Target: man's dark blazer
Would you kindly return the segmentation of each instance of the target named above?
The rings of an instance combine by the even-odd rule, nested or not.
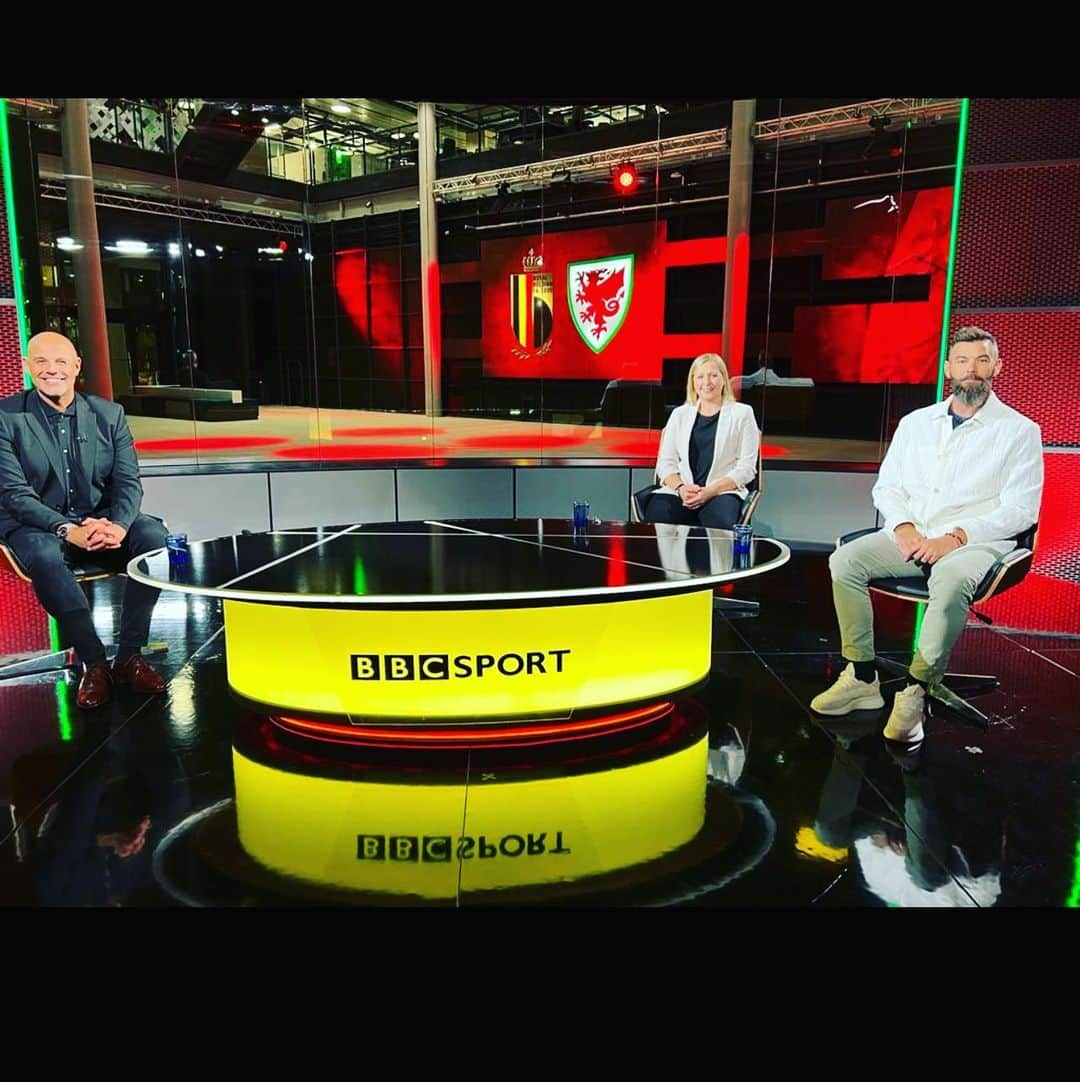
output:
[[[0,540],[22,525],[49,531],[72,519],[64,514],[66,482],[61,453],[47,425],[37,413],[32,399],[38,392],[30,390],[0,399]],[[128,529],[139,514],[143,492],[132,438],[122,406],[100,397],[75,394],[79,460],[89,484],[92,516],[106,518]],[[45,410],[52,408],[40,402]]]

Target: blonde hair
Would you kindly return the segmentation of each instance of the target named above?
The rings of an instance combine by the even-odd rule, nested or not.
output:
[[[699,355],[693,362],[690,367],[687,379],[687,404],[696,405],[698,401],[698,397],[694,384],[694,377],[697,371],[706,364],[714,364],[720,373],[723,387],[722,402],[733,401],[735,397],[732,389],[726,364],[719,354],[710,352]]]

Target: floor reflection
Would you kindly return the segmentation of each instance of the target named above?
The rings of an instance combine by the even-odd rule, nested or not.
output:
[[[562,746],[538,725],[531,740],[490,747],[352,746],[247,712],[227,687],[220,609],[213,601],[161,608],[151,634],[169,646],[158,665],[170,684],[168,695],[150,699],[123,694],[97,715],[75,709],[72,674],[62,671],[0,682],[0,903],[9,906],[680,906],[737,908],[932,906],[1063,906],[1080,904],[1075,793],[1080,777],[1074,667],[1058,663],[1075,651],[1059,640],[970,626],[959,641],[954,668],[998,673],[1002,686],[978,701],[993,717],[986,733],[945,715],[933,717],[916,752],[897,750],[880,736],[887,712],[822,725],[807,709],[838,652],[824,556],[802,554],[774,574],[747,582],[739,594],[762,603],[759,616],[732,622],[717,611],[710,681],[671,707],[591,730]],[[900,603],[878,611],[880,649],[899,656],[910,647],[914,614]],[[118,613],[119,592],[107,581],[92,586],[94,609],[106,624]]]
[[[184,848],[186,860],[162,860],[172,896],[190,901],[207,884],[235,883],[248,902],[341,901],[368,905],[613,903],[622,896],[647,904],[683,899],[715,890],[762,858],[775,832],[764,804],[737,793],[736,757],[709,747],[709,715],[696,700],[684,700],[644,731],[639,728],[570,744],[554,741],[530,747],[427,751],[421,761],[415,748],[382,751],[315,742],[266,718],[247,716],[238,724],[233,751],[237,795],[171,836],[167,849]],[[186,881],[191,865],[205,864],[217,874]],[[719,773],[713,769],[714,755],[727,760]],[[221,903],[221,895],[206,894],[206,904]]]
[[[861,798],[869,765],[880,743],[878,720],[874,718],[824,727],[836,737],[836,750],[821,793],[812,834],[826,850],[852,855],[868,890],[888,905],[896,907],[993,907],[1001,893],[1000,865],[1004,856],[1005,837],[987,816],[987,805],[972,810],[970,786],[944,797],[922,743],[911,748],[886,742],[885,750],[896,766],[891,788],[901,787],[900,817]]]

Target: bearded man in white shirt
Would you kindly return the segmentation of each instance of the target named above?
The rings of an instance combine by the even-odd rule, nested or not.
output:
[[[832,716],[885,706],[874,664],[873,613],[867,584],[872,578],[917,577],[928,571],[929,599],[906,686],[896,694],[884,737],[912,745],[922,739],[926,689],[943,678],[950,653],[964,626],[976,587],[996,560],[1015,547],[1015,536],[1037,522],[1043,483],[1042,443],[1039,426],[1000,401],[990,387],[1003,366],[994,335],[977,327],[963,327],[954,334],[946,365],[953,392],[945,401],[912,412],[900,421],[871,495],[883,519],[883,528],[839,547],[829,561],[845,666],[836,682],[810,702],[816,712]]]

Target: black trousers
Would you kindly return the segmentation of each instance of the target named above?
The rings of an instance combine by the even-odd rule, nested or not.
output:
[[[677,524],[729,529],[738,521],[742,511],[743,502],[738,496],[726,493],[713,497],[697,510],[688,509],[683,506],[679,497],[673,494],[659,493],[652,496],[645,508],[645,520],[649,522]]]
[[[9,535],[6,541],[30,576],[36,595],[48,613],[59,620],[74,612],[90,613],[89,602],[70,569],[82,563],[91,563],[121,574],[132,557],[164,546],[167,531],[160,519],[140,514],[134,521],[119,548],[89,552],[64,543],[53,533],[30,527],[20,527]],[[119,639],[120,647],[141,647],[147,643],[152,612],[160,590],[129,580],[124,590]]]

